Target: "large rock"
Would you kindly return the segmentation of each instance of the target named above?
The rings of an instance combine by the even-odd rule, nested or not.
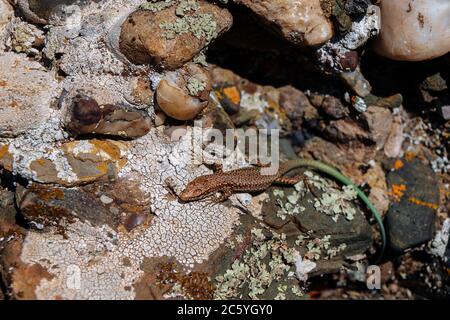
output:
[[[430,167],[422,163],[417,158],[410,161],[404,159],[397,159],[394,165],[394,170],[387,175],[388,186],[391,192],[392,200],[386,219],[386,226],[391,248],[397,251],[402,251],[424,243],[432,239],[435,228],[435,222],[437,209],[439,205],[439,188],[438,179]]]
[[[17,188],[16,195],[17,206],[24,220],[34,229],[49,231],[53,226],[63,234],[67,223],[72,223],[77,219],[88,222],[94,226],[107,225],[114,230],[122,229],[130,231],[136,227],[151,220],[149,201],[132,181],[118,180],[119,181],[104,183],[100,182],[75,188],[65,188],[35,183],[25,188]]]
[[[297,1],[283,0],[238,0],[236,2],[244,5],[257,14],[263,21],[266,24],[280,34],[291,43],[311,46],[323,44],[333,36],[333,30],[331,24],[324,15],[319,0],[301,0]]]
[[[51,112],[50,105],[52,101],[58,93],[58,84],[53,74],[45,70],[43,66],[37,62],[30,61],[23,56],[10,53],[0,54],[0,88],[0,137],[14,137],[41,124],[46,122],[49,117]]]
[[[181,0],[180,4],[175,4],[163,9],[157,8],[150,3],[141,7],[142,9],[134,12],[123,22],[120,38],[120,48],[123,54],[132,62],[138,64],[151,64],[166,69],[176,69],[193,58],[214,39],[231,27],[232,21],[232,16],[227,10],[203,1],[192,1],[187,7],[185,2]]]

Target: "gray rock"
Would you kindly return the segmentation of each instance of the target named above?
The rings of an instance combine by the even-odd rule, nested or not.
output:
[[[439,201],[439,186],[437,178],[429,166],[423,164],[417,158],[410,161],[401,159],[403,165],[397,170],[392,171],[387,175],[388,186],[394,197],[394,201],[392,201],[386,219],[387,234],[390,240],[390,247],[395,251],[402,251],[427,242],[432,239],[435,228],[436,213]]]
[[[336,271],[340,266],[345,257],[363,253],[368,249],[372,242],[372,233],[371,228],[362,212],[352,204],[348,204],[356,209],[353,219],[349,220],[340,215],[336,222],[331,216],[317,210],[314,205],[315,200],[321,198],[324,192],[311,185],[308,187],[314,192],[307,191],[305,195],[298,200],[298,206],[303,207],[299,213],[290,214],[283,217],[278,213],[280,209],[276,199],[280,200],[284,203],[289,201],[289,196],[295,193],[295,189],[291,187],[282,188],[277,186],[269,189],[268,193],[270,197],[269,201],[265,203],[262,209],[262,214],[264,222],[279,233],[285,233],[289,244],[297,247],[299,251],[302,255],[309,251],[302,244],[294,243],[300,235],[312,238],[320,239],[330,235],[330,247],[337,247],[342,244],[345,244],[346,248],[333,257],[328,257],[322,252],[321,257],[317,262],[318,266],[313,274],[321,274]],[[274,190],[280,190],[285,193],[281,198],[274,195]],[[337,268],[328,269],[330,260],[339,263],[334,263]],[[321,269],[321,264],[328,266]]]

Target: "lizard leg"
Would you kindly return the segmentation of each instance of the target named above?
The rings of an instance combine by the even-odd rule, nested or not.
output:
[[[210,163],[205,163],[205,165],[209,167],[210,166],[214,172],[215,173],[222,173],[223,171],[223,164],[220,162],[212,162]]]
[[[215,198],[215,202],[218,203],[222,202],[228,199],[233,193],[231,189],[229,188],[224,188],[220,193],[222,194],[219,197]]]

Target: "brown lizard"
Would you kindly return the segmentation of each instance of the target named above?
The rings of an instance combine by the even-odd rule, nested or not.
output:
[[[215,173],[201,176],[188,183],[184,190],[180,193],[179,198],[185,202],[200,200],[220,192],[222,196],[216,201],[224,201],[234,193],[244,192],[248,193],[264,191],[273,184],[281,184],[294,185],[302,178],[300,176],[289,177],[285,175],[292,170],[301,167],[309,167],[314,170],[328,174],[345,185],[353,187],[356,191],[358,196],[367,206],[373,214],[379,226],[383,242],[379,258],[380,260],[385,250],[386,242],[386,237],[382,219],[380,215],[365,194],[352,181],[335,169],[321,162],[307,159],[293,159],[280,164],[278,171],[274,174],[270,175],[265,175],[261,174],[261,167],[249,167],[223,172],[219,165]]]

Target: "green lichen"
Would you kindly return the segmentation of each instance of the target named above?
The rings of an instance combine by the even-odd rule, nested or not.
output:
[[[178,18],[173,22],[160,23],[160,28],[165,31],[165,37],[170,40],[170,39],[174,39],[176,35],[180,35],[188,33],[192,34],[196,38],[200,40],[204,40],[207,46],[207,44],[211,43],[209,42],[218,36],[217,28],[217,23],[214,19],[213,15],[206,13],[203,14],[195,13],[191,15],[186,15]]]
[[[289,216],[303,212],[307,209],[306,208],[298,204],[299,200],[305,195],[306,190],[304,186],[304,182],[302,180],[294,186],[295,191],[294,191],[289,195],[286,198],[287,201],[281,201],[286,196],[282,190],[276,189],[273,192],[274,196],[280,199],[276,199],[277,205],[281,208],[277,212],[277,217],[284,220]]]
[[[229,299],[244,298],[242,292],[247,292],[248,298],[253,299],[260,299],[269,287],[273,285],[277,285],[277,292],[275,299],[285,299],[288,288],[286,284],[280,282],[294,273],[293,271],[295,260],[299,253],[293,248],[289,248],[286,239],[286,235],[274,233],[269,237],[266,236],[262,229],[255,228],[251,230],[253,241],[250,248],[246,250],[241,260],[235,260],[230,268],[222,275],[216,277],[216,289],[214,295],[214,299]],[[300,288],[296,287],[290,290],[298,296],[302,295]]]
[[[14,26],[13,31],[11,35],[11,47],[15,52],[22,53],[33,54],[38,55],[40,51],[32,47],[37,38],[42,37],[42,32],[33,25],[29,24],[25,22],[20,22]]]
[[[176,9],[176,15],[182,17],[187,13],[190,12],[200,9],[197,1],[195,0],[185,0],[180,2]]]
[[[193,62],[202,66],[207,67],[208,67],[208,63],[206,61],[206,56],[204,52],[205,51],[201,51],[197,56],[193,58]]]
[[[339,244],[337,247],[331,247],[331,235],[326,235],[321,238],[313,238],[309,236],[300,235],[295,242],[295,244],[306,247],[308,251],[305,254],[305,258],[306,258],[312,261],[316,261],[320,259],[328,260],[336,256],[340,252],[346,249],[347,245],[344,243]]]
[[[344,186],[342,192],[338,190],[331,188],[322,194],[321,198],[315,199],[314,206],[317,210],[331,216],[336,223],[340,215],[343,215],[348,221],[353,220],[356,213],[356,211],[351,202],[357,198],[357,193],[355,189],[351,186]]]
[[[147,2],[140,5],[139,8],[139,9],[144,10],[148,10],[152,12],[158,12],[163,10],[173,5],[175,3],[171,0],[165,0],[161,1],[155,0],[151,0]]]
[[[188,91],[191,96],[196,96],[202,91],[206,88],[206,84],[202,81],[194,77],[192,77],[188,79],[186,87]]]

